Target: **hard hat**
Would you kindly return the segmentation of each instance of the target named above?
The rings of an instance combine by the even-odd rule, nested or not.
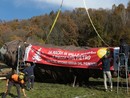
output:
[[[20,72],[19,75],[19,79],[22,79],[20,80],[24,79],[24,73]]]
[[[24,75],[19,75],[19,79],[22,80],[24,79]]]

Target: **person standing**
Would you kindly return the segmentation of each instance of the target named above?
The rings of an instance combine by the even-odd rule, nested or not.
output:
[[[107,80],[108,79],[110,86],[110,90],[111,92],[113,88],[112,77],[110,69],[110,63],[112,59],[113,58],[108,57],[110,56],[110,50],[107,49],[107,51],[105,55],[103,56],[102,61],[102,67],[103,73],[104,83],[105,91],[108,91]]]
[[[27,98],[26,94],[25,94],[25,89],[24,89],[24,74],[23,73],[16,74],[15,73],[7,76],[7,82],[6,83],[7,88],[4,94],[2,95],[2,98],[6,98],[6,97],[10,92],[12,86],[15,86],[17,90],[18,97],[17,98],[21,98],[21,93],[20,93],[21,90],[22,89],[22,92],[23,92],[25,98]],[[20,88],[22,88],[20,89]]]
[[[120,46],[119,54],[119,58],[121,56],[124,54],[125,65],[126,63],[128,66],[128,61],[130,49],[129,45],[126,43],[125,39],[121,38],[123,39],[120,39],[120,43],[119,48]],[[122,54],[122,55],[121,55],[121,54]]]
[[[28,90],[33,88],[34,84],[34,78],[35,80],[34,72],[34,68],[36,65],[34,62],[32,66],[31,63],[27,62],[26,64],[26,68],[23,70],[23,74],[24,72],[27,77],[27,85],[26,85]]]

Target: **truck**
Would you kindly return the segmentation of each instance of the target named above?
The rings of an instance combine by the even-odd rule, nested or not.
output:
[[[37,81],[50,82],[66,83],[70,83],[74,82],[76,76],[76,79],[79,84],[85,83],[86,84],[87,84],[90,77],[97,78],[102,78],[102,64],[101,59],[104,55],[105,54],[107,49],[110,49],[110,55],[113,59],[113,61],[111,63],[111,69],[110,67],[113,77],[115,72],[118,72],[119,65],[118,61],[119,55],[119,47],[100,47],[92,48],[90,47],[84,48],[72,46],[59,46],[43,44],[36,44],[32,43],[26,44],[22,41],[16,40],[4,44],[1,48],[0,51],[0,60],[5,62],[8,66],[13,68],[14,69],[18,70],[21,65],[21,63],[22,61],[22,64],[28,62],[32,63],[36,63],[35,72],[36,79]],[[128,71],[128,78],[129,76],[129,69]]]

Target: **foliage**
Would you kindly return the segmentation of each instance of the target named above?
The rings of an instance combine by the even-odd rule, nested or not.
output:
[[[57,22],[47,40],[47,37],[50,31],[52,25],[54,21],[57,14],[57,12],[51,11],[49,15],[45,14],[46,15],[36,16],[31,18],[27,20],[20,20],[16,19],[11,21],[6,21],[6,22],[1,20],[0,25],[0,47],[4,43],[12,40],[19,39],[24,41],[29,40],[33,40],[33,42],[45,43],[46,40],[46,44],[53,44],[61,46],[66,45],[85,46],[98,47],[102,47],[106,45],[104,44],[96,33],[90,22],[90,21],[84,8],[77,8],[72,11],[67,11],[61,12],[58,18]],[[95,27],[97,30],[102,39],[110,46],[118,46],[120,38],[125,37],[128,43],[130,43],[130,34],[129,36],[130,28],[130,1],[126,7],[122,4],[117,5],[119,6],[113,5],[111,9],[101,9],[103,8],[97,9],[90,9],[88,10]]]

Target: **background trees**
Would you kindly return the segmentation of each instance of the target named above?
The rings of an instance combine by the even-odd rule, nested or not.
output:
[[[56,24],[52,32],[48,38],[49,39],[46,39],[57,13],[52,11],[49,15],[45,14],[46,15],[32,17],[31,19],[25,20],[20,20],[16,19],[11,21],[7,21],[7,22],[1,20],[0,25],[0,46],[4,43],[8,41],[15,40],[15,39],[24,40],[28,38],[28,40],[44,44],[46,40],[46,44],[53,44],[61,46],[66,45],[84,46],[99,47],[105,46],[105,45],[100,39],[97,35],[92,26],[87,16],[87,14],[84,8],[77,8],[72,11],[69,11],[61,12]],[[130,44],[130,33],[129,35],[130,29],[130,2],[129,2],[126,8],[123,4],[119,4],[118,6],[114,5],[113,4],[112,9],[89,9],[89,12],[93,22],[99,34],[105,42],[111,46],[118,46],[120,37],[125,37],[128,43]]]

